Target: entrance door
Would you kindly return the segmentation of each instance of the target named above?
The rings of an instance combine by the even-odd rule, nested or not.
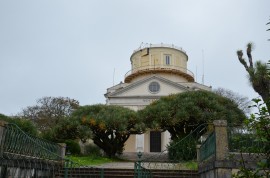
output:
[[[150,131],[150,152],[161,152],[161,132],[157,131]]]

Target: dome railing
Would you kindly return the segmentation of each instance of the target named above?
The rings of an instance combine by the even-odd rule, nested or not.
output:
[[[173,44],[163,44],[165,43],[156,44],[142,43],[139,48],[133,51],[133,54],[143,49],[148,48],[160,47],[164,47],[176,49],[180,51],[181,51],[186,54],[186,50],[185,52],[181,47],[179,47]]]
[[[150,71],[159,71],[163,70],[167,72],[169,71],[182,73],[192,77],[193,79],[194,77],[194,76],[193,72],[192,72],[186,68],[176,66],[168,65],[146,65],[148,66],[143,66],[135,68],[129,71],[125,74],[125,78],[129,77],[131,75],[136,74],[141,72]]]

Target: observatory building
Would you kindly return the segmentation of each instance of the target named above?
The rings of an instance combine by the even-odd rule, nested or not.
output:
[[[105,95],[107,105],[117,105],[129,108],[136,111],[141,109],[163,96],[166,96],[172,94],[197,90],[211,90],[210,87],[197,83],[194,78],[194,74],[189,70],[187,68],[188,56],[183,49],[173,45],[159,44],[143,44],[136,50],[132,54],[130,58],[131,66],[131,70],[125,74],[124,83],[120,83],[107,89],[107,93]],[[162,132],[149,130],[143,134],[131,135],[125,144],[125,148],[124,152],[136,152],[140,151],[145,152],[160,152],[166,149],[166,145],[170,142],[170,135],[168,131]]]

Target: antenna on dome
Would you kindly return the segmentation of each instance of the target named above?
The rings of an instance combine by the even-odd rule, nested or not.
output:
[[[144,43],[143,41],[140,45],[139,49],[142,49],[144,44]]]

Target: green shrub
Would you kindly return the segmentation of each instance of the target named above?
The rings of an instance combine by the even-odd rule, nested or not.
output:
[[[37,133],[37,128],[35,126],[32,121],[26,119],[22,119],[17,117],[9,117],[2,114],[0,114],[0,120],[7,121],[5,122],[11,123],[16,125],[22,130],[27,133],[32,135],[37,136],[38,132]]]
[[[69,153],[73,155],[79,155],[81,153],[81,149],[79,145],[76,141],[72,140],[66,140],[64,141],[66,144],[66,153]]]
[[[235,134],[231,134],[229,137],[229,143],[230,151],[236,152],[255,153],[262,153],[267,152],[268,149],[269,151],[269,147],[267,147],[268,143],[264,141],[257,138],[256,139],[256,135],[251,133],[250,134],[244,133],[237,133]]]
[[[89,144],[85,146],[85,153],[83,154],[88,155],[97,156],[101,156],[101,151],[99,147],[93,144]]]
[[[40,137],[46,140],[47,140],[54,142],[58,142],[60,143],[65,142],[63,140],[59,141],[61,140],[56,140],[54,137],[53,129],[49,129],[51,130],[47,130],[40,133]]]
[[[177,139],[172,141],[168,147],[168,151],[169,151],[168,155],[170,160],[177,161],[185,161],[192,160],[196,158],[196,140],[193,138],[190,138],[186,139]]]

